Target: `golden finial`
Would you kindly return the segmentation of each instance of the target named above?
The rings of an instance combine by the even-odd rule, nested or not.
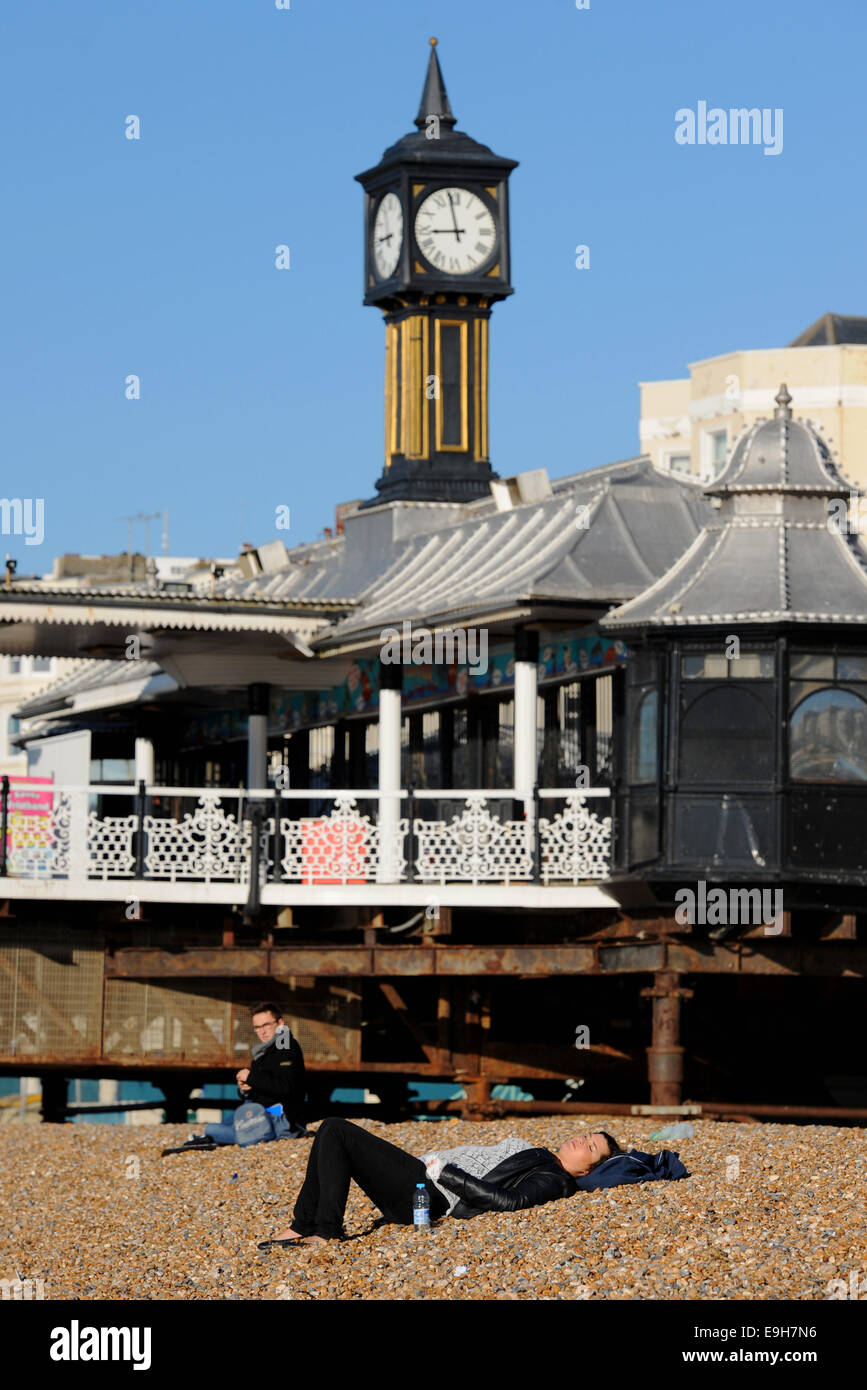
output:
[[[436,47],[438,42],[437,37],[431,37],[429,42],[432,47]]]

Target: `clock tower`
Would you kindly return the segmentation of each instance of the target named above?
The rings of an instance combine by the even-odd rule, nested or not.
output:
[[[493,473],[488,454],[488,330],[492,303],[510,295],[508,177],[518,162],[500,156],[456,129],[436,52],[434,38],[415,130],[386,150],[379,164],[357,176],[365,191],[365,304],[381,307],[385,318],[385,467],[369,506],[392,500],[463,502],[486,494]]]

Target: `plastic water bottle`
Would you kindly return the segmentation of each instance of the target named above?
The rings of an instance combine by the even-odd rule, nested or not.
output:
[[[415,1227],[430,1227],[430,1199],[425,1183],[417,1183],[413,1199],[413,1223]]]

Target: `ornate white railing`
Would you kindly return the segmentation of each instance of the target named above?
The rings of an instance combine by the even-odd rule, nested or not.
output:
[[[125,787],[94,785],[85,787],[53,787],[37,813],[9,822],[4,867],[8,877],[43,879],[136,880],[249,885],[253,860],[260,884],[351,885],[381,882],[429,884],[538,883],[575,885],[609,876],[612,818],[596,811],[594,803],[611,795],[607,788],[541,789],[531,797],[518,797],[514,791],[485,789],[402,792],[296,790],[243,792],[195,788]],[[438,819],[415,815],[425,801],[458,803],[458,813]],[[292,816],[292,802],[317,800],[329,808],[321,815]],[[106,813],[112,797],[124,797],[133,808],[120,816]],[[509,800],[523,807],[523,816],[511,820],[495,811]],[[253,855],[255,824],[259,824],[257,853]],[[364,813],[359,803],[370,803],[371,813]],[[552,801],[553,814],[540,814]]]

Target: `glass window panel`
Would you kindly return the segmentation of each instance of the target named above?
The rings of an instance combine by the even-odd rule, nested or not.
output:
[[[790,683],[790,709],[794,709],[799,703],[809,695],[819,690],[826,688],[823,682],[817,681],[797,681]]]
[[[839,655],[837,659],[837,679],[843,681],[867,681],[867,656]]]
[[[721,798],[680,794],[675,798],[674,855],[677,861],[706,863],[713,862],[729,866],[742,865],[751,869],[765,868],[773,862],[775,853],[773,804],[771,798],[727,795]]]
[[[689,655],[682,658],[682,673],[684,678],[691,679],[703,678],[704,674],[704,655]]]
[[[793,654],[790,661],[790,678],[795,679],[810,679],[833,680],[834,676],[834,663],[833,656],[829,654]]]
[[[706,653],[704,659],[703,678],[708,679],[724,679],[728,676],[729,660],[724,654],[714,654]]]
[[[790,775],[793,780],[831,782],[867,782],[867,703],[851,691],[829,688],[814,693],[799,705],[792,716],[790,724]]]
[[[774,653],[742,653],[732,664],[731,675],[739,679],[749,679],[772,678],[774,674]]]
[[[658,692],[654,689],[645,692],[640,701],[633,721],[630,754],[629,780],[632,785],[656,781],[657,767]]]
[[[772,714],[758,693],[739,686],[733,682],[694,697],[682,717],[680,735],[680,778],[695,785],[722,782],[731,784],[765,782],[772,778],[774,763],[774,731]]]

